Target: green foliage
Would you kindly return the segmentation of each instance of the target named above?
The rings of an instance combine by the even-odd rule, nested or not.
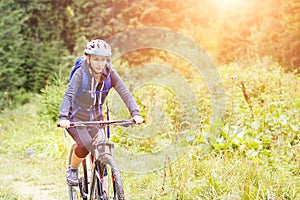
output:
[[[289,0],[246,1],[222,7],[217,1],[195,0],[180,1],[166,0],[147,1],[129,0],[77,1],[65,0],[41,1],[7,0],[0,3],[0,108],[0,154],[12,153],[20,158],[29,158],[32,154],[42,159],[59,159],[63,164],[68,150],[69,143],[55,127],[62,97],[67,83],[65,75],[68,75],[75,56],[81,53],[86,42],[91,39],[100,38],[106,39],[117,33],[127,30],[151,26],[167,28],[186,34],[200,43],[210,54],[217,63],[227,63],[233,60],[240,64],[231,64],[219,68],[226,91],[226,111],[220,136],[212,145],[214,149],[204,156],[203,142],[209,132],[212,106],[207,88],[186,64],[174,56],[162,51],[145,49],[130,53],[114,63],[122,75],[128,70],[149,62],[166,63],[189,81],[197,96],[197,109],[188,103],[181,107],[181,102],[172,91],[158,85],[148,85],[134,94],[148,123],[131,133],[135,136],[143,136],[143,139],[133,139],[122,129],[115,129],[116,133],[112,138],[119,146],[131,152],[151,153],[163,148],[179,133],[184,135],[189,143],[185,156],[175,162],[166,158],[164,169],[151,174],[141,175],[124,174],[125,182],[125,190],[132,199],[141,194],[146,198],[163,199],[299,199],[299,172],[300,130],[299,121],[300,105],[299,70],[290,70],[299,67],[300,60],[299,23],[299,0]],[[118,104],[111,107],[112,117],[128,117],[128,111]],[[0,187],[0,198],[14,197],[6,195],[10,191],[10,187]],[[32,101],[32,103],[12,111],[6,110]],[[150,74],[140,74],[140,80]],[[271,61],[278,61],[283,67]],[[249,67],[249,63],[256,64]],[[290,72],[285,74],[287,68]]]
[[[165,167],[154,172],[143,174],[122,173],[125,186],[126,196],[131,199],[137,198],[158,199],[290,199],[299,199],[299,181],[300,141],[299,112],[300,104],[299,75],[291,72],[287,73],[277,64],[260,63],[245,69],[233,64],[219,68],[226,91],[226,114],[221,134],[214,146],[213,150],[204,149],[202,136],[209,131],[210,101],[209,92],[204,90],[205,86],[197,79],[191,81],[198,96],[199,109],[203,115],[200,130],[190,130],[194,137],[186,148],[182,157],[178,160],[173,160],[167,157],[161,164]],[[0,153],[5,154],[9,153],[30,159],[30,152],[34,152],[33,156],[43,159],[57,159],[65,166],[70,137],[62,138],[62,130],[55,128],[55,119],[65,86],[64,78],[58,75],[51,85],[45,88],[38,99],[39,103],[34,105],[26,105],[14,111],[5,110],[0,117]],[[174,132],[182,127],[183,118],[178,109],[178,101],[171,91],[159,85],[148,85],[135,93],[138,102],[147,118],[150,128],[142,127],[137,131],[126,135],[124,131],[115,129],[114,140],[119,148],[138,153],[150,153],[166,144],[174,136]],[[129,116],[126,110],[121,104],[111,107],[112,117]],[[150,135],[157,130],[151,124],[152,119],[158,119],[157,123],[164,125],[157,127],[160,134]],[[141,136],[142,140],[132,140],[133,136]],[[109,100],[113,99],[114,95],[110,93]],[[244,82],[245,92],[241,89]],[[163,111],[166,115],[159,115],[163,112],[156,111]],[[1,188],[5,192],[8,188]],[[146,136],[152,136],[149,140]]]
[[[200,131],[195,133],[193,143],[183,158],[173,162],[166,157],[164,171],[145,175],[134,175],[134,186],[128,186],[130,195],[143,193],[147,193],[147,199],[151,193],[151,199],[191,199],[195,198],[204,199],[264,199],[268,198],[281,199],[295,199],[300,197],[298,191],[300,187],[297,176],[299,172],[299,144],[300,128],[298,123],[299,119],[299,76],[295,73],[287,73],[277,64],[261,63],[244,69],[235,64],[228,65],[220,68],[226,92],[226,103],[227,110],[221,135],[213,145],[213,149],[208,155],[202,145],[203,143],[202,135],[208,134],[209,126],[209,120],[203,118]],[[163,126],[158,130],[168,129],[157,135],[153,135],[146,143],[144,139],[135,140],[123,133],[113,138],[119,144],[120,148],[124,148],[131,152],[149,152],[157,150],[160,144],[156,141],[166,141],[162,134],[173,131],[172,126]],[[147,110],[162,99],[174,112],[179,105],[169,99],[168,92],[154,87],[153,91],[148,88],[136,96],[140,105]],[[199,93],[199,106],[203,115],[209,115],[210,111],[205,109],[210,103],[202,97],[207,95],[199,83],[194,89]],[[149,119],[157,119],[158,123],[164,121],[164,117],[150,117],[151,112],[146,112]],[[173,122],[166,123],[176,124],[181,122],[181,118],[175,117]],[[147,126],[142,129],[142,136],[148,135]],[[156,131],[149,120],[151,133]],[[244,83],[245,91],[242,90],[242,82]],[[132,131],[134,136],[138,134]],[[148,101],[152,98],[157,100]]]
[[[28,93],[35,93],[39,92],[41,88],[45,87],[48,79],[50,79],[64,61],[64,57],[67,53],[64,42],[59,35],[63,28],[58,29],[63,22],[62,9],[66,9],[61,5],[60,1],[55,2],[51,0],[51,5],[44,2],[30,1],[26,1],[9,0],[0,3],[1,14],[0,19],[0,37],[1,41],[0,50],[0,72],[1,76],[0,81],[0,104],[1,110],[4,108],[13,108],[17,105],[29,102]],[[53,8],[56,8],[53,14]],[[60,8],[56,7],[60,4]]]
[[[11,105],[10,101],[11,97],[17,94],[19,89],[23,86],[25,79],[23,76],[20,76],[19,71],[23,71],[22,66],[21,66],[23,62],[22,58],[23,54],[19,55],[21,56],[16,58],[14,57],[25,42],[20,32],[20,28],[24,21],[23,17],[25,13],[21,10],[19,6],[14,6],[14,0],[8,0],[10,1],[1,2],[0,7],[1,11],[0,18],[0,38],[1,42],[0,49],[0,87],[0,108]]]
[[[121,128],[115,130],[117,134],[113,134],[112,141],[119,143],[120,147],[137,153],[140,152],[144,152],[148,153],[155,152],[163,148],[171,142],[181,129],[182,121],[182,116],[181,109],[179,102],[180,100],[170,91],[166,88],[159,85],[152,85],[150,84],[145,86],[134,94],[134,95],[141,110],[141,115],[145,117],[147,122],[147,126],[137,129],[130,130],[130,135],[134,135],[136,137],[129,137],[127,129]],[[115,104],[110,107],[112,117],[117,119],[128,118],[128,110],[122,105],[121,98],[119,103],[115,101]],[[116,98],[114,95],[109,98]],[[137,136],[140,139],[136,139]]]
[[[12,200],[16,200],[17,198],[12,192],[12,188],[9,186],[1,185],[0,188],[0,199]]]
[[[85,44],[88,40],[98,38],[106,39],[117,33],[137,28],[150,27],[157,27],[168,28],[186,34],[201,44],[210,54],[217,63],[227,63],[233,61],[242,61],[247,64],[268,58],[278,62],[286,69],[290,70],[299,67],[299,11],[299,2],[295,0],[285,1],[281,0],[253,1],[240,1],[233,4],[226,4],[222,1],[211,1],[203,0],[199,1],[189,0],[184,2],[166,0],[154,1],[122,0],[86,1],[82,0],[74,1],[69,0],[37,1],[9,0],[0,3],[0,42],[0,108],[10,108],[28,102],[27,92],[37,93],[46,86],[47,81],[58,71],[60,67],[65,68],[65,56],[81,54]],[[154,56],[158,56],[165,61],[170,57],[152,50],[139,50],[121,58],[123,62],[127,62],[132,65],[139,65],[149,62]]]
[[[72,42],[79,38],[84,37],[89,39],[99,38],[106,39],[117,33],[137,28],[150,27],[158,27],[167,28],[187,34],[200,43],[214,58],[217,63],[225,63],[242,60],[246,62],[254,62],[265,57],[271,57],[276,61],[283,63],[285,67],[290,69],[299,67],[299,42],[294,42],[299,40],[298,21],[299,15],[296,14],[300,4],[295,0],[287,2],[282,0],[270,0],[262,2],[258,0],[246,2],[238,2],[226,5],[220,1],[209,1],[205,0],[197,1],[191,0],[183,2],[179,1],[162,0],[158,1],[117,0],[115,1],[106,0],[104,1],[77,1],[68,7],[68,11],[72,17],[74,26],[69,31],[77,33],[77,37]],[[135,64],[141,64],[134,62],[134,58],[140,58],[140,62],[147,57],[151,57],[157,55],[150,51],[137,51],[130,56],[126,56],[122,59]],[[261,12],[256,12],[258,8]]]
[[[6,110],[1,114],[0,119],[0,130],[1,128],[0,137],[0,154],[11,154],[20,159],[36,158],[43,159],[49,159],[49,163],[53,159],[62,158],[61,163],[65,163],[65,157],[68,151],[68,145],[70,145],[70,141],[63,138],[63,129],[55,129],[55,124],[48,121],[48,117],[41,118],[41,116],[37,114],[37,108],[38,108],[34,102],[31,104],[27,104],[23,106],[16,110]]]
[[[247,73],[243,73],[237,65],[227,66],[224,73],[230,75],[225,77],[224,81],[226,86],[228,99],[227,105],[228,111],[225,120],[225,125],[219,143],[215,148],[236,148],[240,149],[248,155],[255,157],[261,155],[270,156],[274,147],[278,145],[287,145],[277,143],[280,138],[284,137],[288,143],[296,145],[299,143],[298,136],[300,134],[297,119],[299,119],[299,94],[294,94],[290,89],[291,85],[296,91],[299,90],[299,85],[298,75],[291,73],[283,75],[283,69],[276,64],[265,67],[257,65],[253,66],[247,69]],[[249,99],[247,103],[244,94],[241,89],[241,82],[246,83],[246,92]],[[259,75],[264,73],[264,76]],[[296,98],[289,98],[293,96]]]
[[[67,79],[62,77],[61,70],[60,73],[55,76],[51,82],[51,84],[49,84],[45,87],[46,88],[41,90],[41,94],[38,96],[39,108],[38,113],[41,117],[41,119],[45,120],[49,120],[55,123],[58,119],[59,113],[59,109],[66,87],[67,83]]]

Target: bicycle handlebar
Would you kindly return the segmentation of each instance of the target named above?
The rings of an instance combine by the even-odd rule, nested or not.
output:
[[[126,120],[116,120],[98,121],[83,121],[71,122],[70,127],[78,127],[95,126],[103,126],[114,125],[126,127],[136,124],[134,120],[130,119]],[[57,127],[60,127],[60,125],[58,121]]]

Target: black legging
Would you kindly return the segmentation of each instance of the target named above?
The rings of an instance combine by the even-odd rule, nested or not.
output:
[[[84,158],[90,153],[88,152],[92,150],[92,138],[98,133],[98,129],[96,128],[77,128],[71,127],[67,129],[68,132],[75,141],[76,142],[76,146],[74,152],[78,158]],[[106,167],[103,175],[106,176],[107,176],[107,170]]]
[[[77,157],[81,158],[85,158],[92,149],[92,141],[93,137],[97,134],[98,130],[97,128],[89,128],[83,127],[77,128],[71,127],[67,129],[67,130],[70,135],[74,140],[76,142],[75,153]]]

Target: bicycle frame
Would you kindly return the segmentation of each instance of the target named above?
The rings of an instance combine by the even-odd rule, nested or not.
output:
[[[73,127],[87,127],[91,126],[93,127],[97,126],[99,127],[96,139],[95,141],[94,139],[92,145],[93,149],[85,159],[82,163],[84,170],[84,176],[79,178],[79,183],[78,187],[80,191],[81,197],[82,199],[87,200],[89,195],[92,200],[93,190],[98,191],[99,195],[97,198],[104,199],[103,194],[103,188],[104,170],[105,172],[107,167],[101,168],[101,163],[103,158],[108,155],[111,160],[114,156],[114,144],[111,142],[109,142],[110,134],[105,131],[104,127],[112,124],[125,127],[129,126],[134,124],[134,121],[130,120],[112,120],[110,121],[96,121],[72,122],[71,125]],[[113,187],[114,197],[118,195],[116,191],[115,177],[113,171],[111,171]],[[70,188],[70,197],[72,192],[72,188]],[[111,162],[109,167],[112,167]],[[123,191],[123,185],[122,188]]]

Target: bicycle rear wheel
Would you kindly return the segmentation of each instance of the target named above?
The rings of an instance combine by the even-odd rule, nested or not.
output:
[[[82,199],[81,196],[79,188],[74,186],[68,186],[69,188],[69,196],[70,200],[80,200]]]

